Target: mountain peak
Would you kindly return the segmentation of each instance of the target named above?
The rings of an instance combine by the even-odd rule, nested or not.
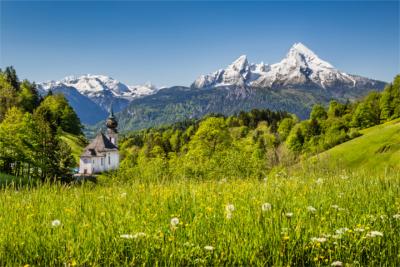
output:
[[[299,42],[300,43],[296,43],[291,47],[290,51],[295,51],[297,52],[305,55],[316,56],[314,52],[312,51],[307,47],[303,44]]]
[[[286,64],[295,65],[317,66],[325,68],[332,69],[334,68],[331,64],[321,59],[311,50],[303,44],[299,42],[300,43],[295,43],[290,49],[284,60]]]
[[[264,87],[276,88],[303,87],[314,87],[324,89],[335,88],[339,87],[346,88],[353,88],[363,84],[373,84],[374,82],[366,78],[359,79],[354,76],[340,71],[330,64],[320,58],[311,50],[302,43],[298,42],[293,44],[286,55],[280,62],[270,65],[265,65],[264,63],[256,64],[249,64],[245,55],[239,57],[225,69],[211,74],[201,76],[191,85],[196,88],[208,88],[224,86],[253,87],[261,88]]]
[[[240,57],[235,60],[232,64],[228,66],[228,68],[233,69],[237,71],[241,71],[245,69],[248,65],[247,55],[241,55]]]

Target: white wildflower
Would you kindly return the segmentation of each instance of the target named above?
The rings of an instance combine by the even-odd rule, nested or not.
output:
[[[357,232],[363,232],[366,230],[363,228],[355,228],[354,231]]]
[[[184,245],[186,247],[190,247],[194,246],[194,244],[189,242],[185,242]]]
[[[307,209],[310,213],[314,213],[318,210],[317,209],[311,206],[308,206]]]
[[[179,219],[177,217],[173,217],[175,218],[172,218],[170,222],[172,227],[176,227],[179,223]]]
[[[366,236],[367,237],[373,238],[378,237],[383,237],[383,233],[378,231],[373,231],[369,232]]]
[[[133,238],[137,239],[138,238],[146,237],[146,234],[142,232],[139,232],[135,234],[134,233]]]
[[[331,205],[331,208],[338,210],[339,208],[339,206],[337,205]]]
[[[341,235],[345,233],[350,229],[348,228],[344,227],[346,228],[341,228],[335,231],[336,234]]]
[[[321,178],[320,178],[316,180],[316,182],[318,185],[322,185],[324,182],[325,181]]]
[[[121,194],[121,198],[124,198],[128,195],[126,194],[128,193],[124,192],[122,193]]]
[[[400,220],[400,214],[397,214],[393,215],[393,218],[397,220]]]
[[[228,212],[232,212],[236,209],[235,208],[233,204],[228,204],[227,206],[226,204],[225,210]]]
[[[57,219],[55,221],[54,219],[51,223],[51,226],[54,227],[59,227],[61,225],[61,221]]]
[[[319,238],[314,237],[310,239],[312,240],[310,241],[321,243],[323,243],[327,241],[327,239],[323,237],[319,237]]]
[[[263,212],[270,211],[272,209],[272,205],[269,203],[263,203],[261,207]]]
[[[289,218],[293,217],[293,213],[291,212],[289,212],[284,215],[288,218]]]
[[[205,246],[204,249],[208,251],[213,251],[214,249],[214,247],[212,246]]]
[[[340,175],[340,178],[344,180],[350,179],[349,178],[349,176],[345,175]]]
[[[343,265],[344,264],[340,261],[334,261],[331,265],[331,266],[338,267],[342,267]]]
[[[380,217],[382,221],[384,221],[389,217],[386,215],[381,215]]]
[[[129,234],[124,234],[120,235],[120,238],[127,239],[132,239],[135,237],[133,235]]]
[[[226,214],[226,218],[229,219],[231,219],[233,215],[232,214],[231,212],[227,212]]]

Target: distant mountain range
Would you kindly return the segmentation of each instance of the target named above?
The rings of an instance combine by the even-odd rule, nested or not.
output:
[[[93,75],[89,74],[78,77],[70,76],[60,81],[51,81],[38,84],[38,89],[41,94],[46,94],[50,89],[54,93],[63,93],[69,101],[71,105],[75,110],[83,123],[88,124],[93,124],[106,117],[112,105],[115,112],[121,111],[124,108],[134,99],[149,95],[156,93],[160,89],[149,83],[143,85],[129,86],[124,84],[110,77],[102,75]]]
[[[93,124],[105,118],[107,111],[112,105],[120,121],[120,128],[127,131],[152,126],[171,123],[189,118],[197,118],[209,113],[221,113],[227,115],[243,110],[249,110],[255,108],[267,108],[275,110],[285,110],[296,114],[302,118],[307,117],[313,104],[318,103],[326,103],[333,99],[344,101],[348,99],[352,100],[366,94],[372,90],[382,90],[386,82],[379,81],[345,73],[340,71],[327,62],[321,59],[313,52],[301,43],[297,43],[292,46],[287,54],[280,62],[270,65],[262,63],[256,64],[250,64],[245,55],[241,56],[226,68],[206,75],[202,75],[188,87],[178,86],[167,88],[158,88],[150,84],[139,86],[128,86],[109,77],[100,75],[87,75],[79,77],[68,77],[61,81],[54,81],[38,84],[42,94],[49,90],[63,93],[67,98],[83,122],[87,124]]]

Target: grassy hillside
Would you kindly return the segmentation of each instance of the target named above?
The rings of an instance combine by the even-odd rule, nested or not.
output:
[[[65,142],[71,147],[72,153],[77,163],[79,163],[79,157],[83,150],[86,145],[86,143],[85,141],[82,137],[78,136],[68,133],[64,132],[61,137],[61,139]]]
[[[337,146],[313,158],[312,162],[320,168],[321,164],[326,167],[331,169],[335,168],[355,170],[356,169],[367,169],[374,172],[379,172],[387,170],[400,170],[400,119],[397,119],[390,122],[372,127],[361,131],[362,136]]]

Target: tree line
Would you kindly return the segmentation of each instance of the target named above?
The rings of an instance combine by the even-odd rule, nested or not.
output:
[[[230,116],[211,114],[199,120],[188,120],[167,126],[132,132],[121,139],[120,148],[123,160],[119,172],[120,176],[125,178],[138,177],[142,179],[153,179],[157,177],[207,178],[218,177],[263,177],[276,166],[286,166],[292,164],[302,156],[316,154],[360,135],[359,130],[379,124],[400,117],[400,76],[396,76],[393,83],[387,85],[383,92],[372,92],[359,101],[342,103],[332,100],[327,107],[320,105],[314,105],[310,114],[309,119],[300,121],[297,116],[284,112],[278,112],[257,109],[247,112],[243,112]]]
[[[38,178],[42,180],[61,178],[71,174],[71,168],[76,166],[76,162],[72,156],[70,147],[66,143],[61,140],[60,136],[65,132],[77,135],[82,135],[82,126],[78,117],[63,95],[59,94],[53,95],[50,90],[47,95],[43,97],[38,93],[37,86],[27,80],[20,81],[13,67],[7,67],[3,70],[0,69],[0,172],[28,178]]]
[[[295,124],[292,122],[281,122],[286,123],[291,126],[286,128],[291,130],[286,132],[281,136],[288,148],[298,154],[310,153],[313,154],[323,151],[358,136],[359,130],[383,123],[400,117],[400,74],[394,78],[394,81],[386,86],[383,92],[372,91],[361,100],[351,103],[342,103],[332,100],[327,108],[320,105],[314,105],[311,112],[309,119]]]

